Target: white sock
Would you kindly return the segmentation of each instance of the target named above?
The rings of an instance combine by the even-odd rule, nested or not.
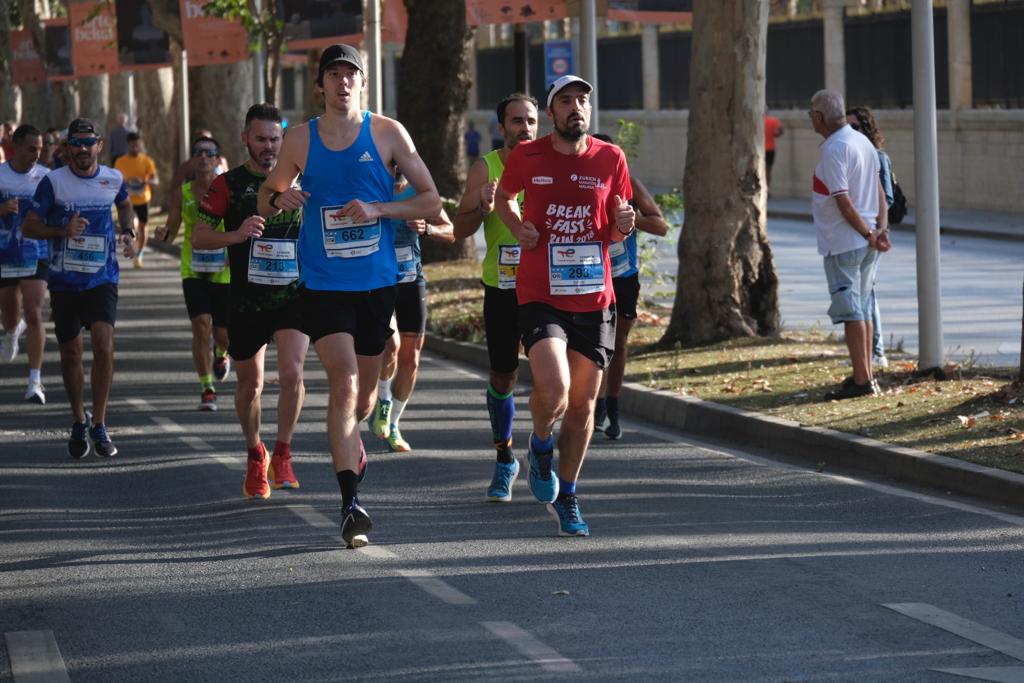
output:
[[[396,398],[392,400],[392,405],[390,417],[390,421],[392,425],[397,425],[400,419],[408,401],[408,399],[402,401]]]
[[[29,369],[29,383],[41,383],[41,369]]]
[[[378,399],[387,401],[392,399],[391,387],[392,379],[388,379],[386,380],[378,380]]]

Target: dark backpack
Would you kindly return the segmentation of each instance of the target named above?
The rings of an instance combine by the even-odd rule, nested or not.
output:
[[[908,212],[908,204],[905,195],[896,180],[895,174],[893,173],[892,183],[893,189],[893,203],[888,209],[888,223],[891,225],[900,224]]]

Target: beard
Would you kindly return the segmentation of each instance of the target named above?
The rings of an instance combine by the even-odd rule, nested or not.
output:
[[[261,168],[268,170],[272,170],[276,163],[277,154],[271,150],[267,150],[262,152],[258,152],[253,149],[252,145],[247,144],[247,150],[254,163]]]
[[[554,127],[555,132],[564,140],[571,142],[576,142],[582,139],[588,132],[588,127],[581,119],[577,119],[580,125],[575,125],[568,121],[565,127],[561,127],[556,123]]]
[[[72,155],[72,161],[76,168],[81,171],[88,171],[93,166],[94,160],[92,154],[83,154],[77,153]]]

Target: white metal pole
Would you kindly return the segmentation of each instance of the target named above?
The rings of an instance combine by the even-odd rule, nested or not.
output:
[[[252,54],[253,76],[253,103],[263,103],[266,98],[264,79],[264,54],[266,47],[261,40],[257,50]],[[254,0],[254,5],[257,15],[261,14],[262,10],[261,0]]]
[[[182,48],[180,61],[181,81],[181,94],[179,99],[180,103],[181,135],[180,149],[182,162],[190,157],[190,112],[189,91],[188,68],[187,51]]]
[[[128,108],[129,126],[133,128],[137,129],[135,98],[134,77],[134,71],[129,71],[127,77],[127,90]]]
[[[944,347],[941,305],[940,274],[940,210],[938,168],[934,49],[933,0],[913,0],[912,12],[914,135],[916,206],[917,282],[919,317],[919,370],[930,370],[944,365]]]
[[[598,97],[599,87],[598,81],[597,54],[596,5],[596,0],[582,0],[581,5],[580,30],[580,48],[581,56],[580,75],[593,86],[594,90],[590,97],[592,112],[590,130],[594,133],[600,132]]]
[[[382,95],[382,71],[381,36],[381,13],[380,0],[366,0],[367,7],[366,18],[366,25],[367,47],[369,61],[368,68],[368,110],[379,114],[383,112]]]

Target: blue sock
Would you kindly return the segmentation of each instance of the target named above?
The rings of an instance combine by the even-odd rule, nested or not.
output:
[[[530,442],[532,450],[536,454],[553,454],[554,442],[553,435],[549,435],[545,440],[540,440],[536,435],[531,433]]]
[[[613,417],[617,418],[619,414],[618,396],[607,396],[605,400],[606,402],[607,413],[609,417]]]
[[[563,495],[567,496],[570,495],[574,495],[576,491],[576,481],[567,482],[559,476],[559,496]]]
[[[492,385],[488,382],[487,393],[487,405],[491,423],[493,439],[496,444],[508,442],[511,438],[513,421],[515,413],[514,399],[512,392],[502,394],[496,391]]]

